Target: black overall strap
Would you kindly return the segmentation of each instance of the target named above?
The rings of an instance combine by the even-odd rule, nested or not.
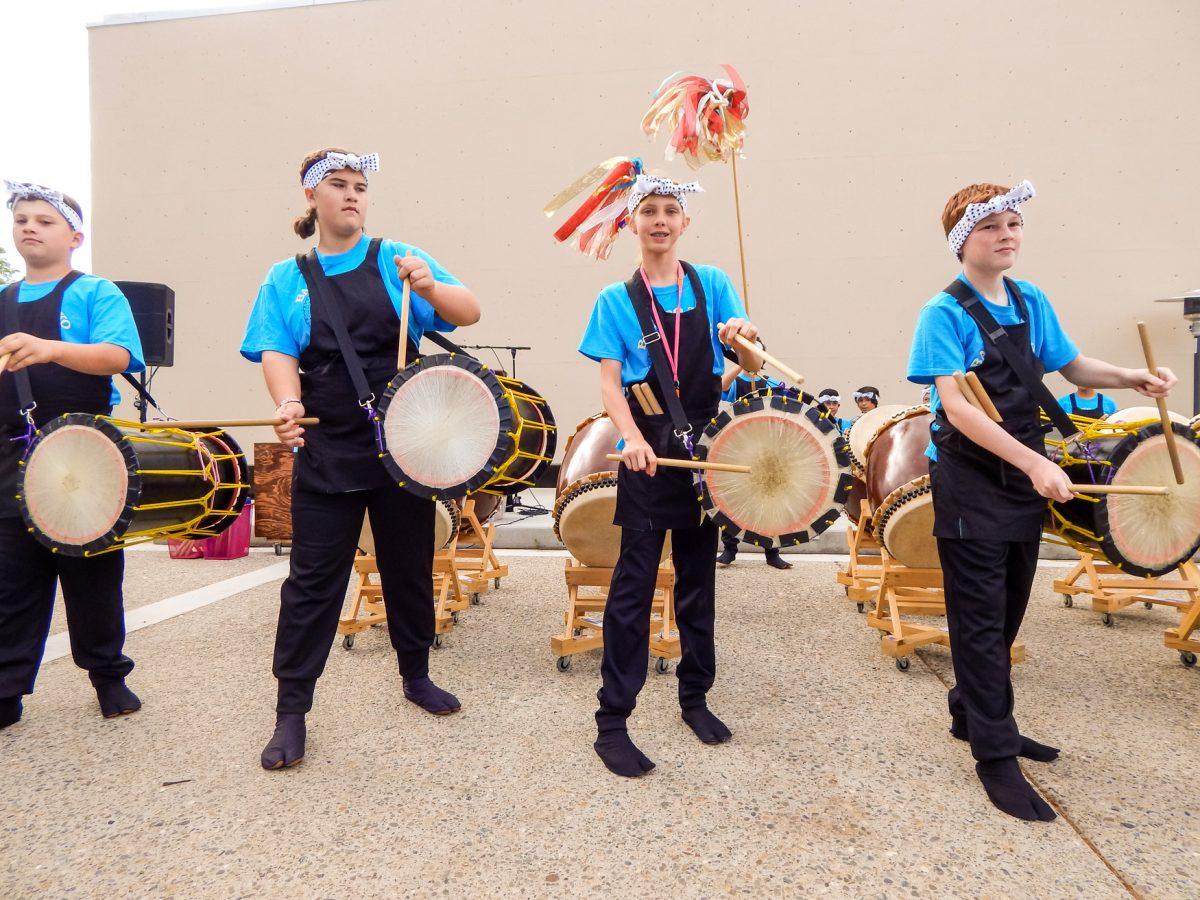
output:
[[[166,414],[157,403],[153,396],[149,392],[140,382],[127,372],[122,372],[121,376],[135,391],[143,402],[147,404],[165,416]]]
[[[662,337],[655,324],[649,303],[657,302],[642,281],[639,268],[625,285],[637,317],[642,334],[641,344],[648,351],[651,361],[651,367],[658,381],[661,392],[667,405],[667,409],[677,436],[682,440],[692,429],[675,388],[675,384],[662,342]],[[702,302],[703,294],[697,290],[696,295],[697,303]],[[698,285],[698,279],[692,283],[695,292]]]
[[[8,286],[0,296],[4,302],[4,323],[7,334],[19,333],[20,329],[17,306],[19,283]],[[28,366],[13,373],[21,412],[24,416],[37,407],[33,394]],[[66,291],[83,274],[79,271],[71,270],[60,281],[54,290],[62,297]]]
[[[422,335],[440,347],[452,353],[466,356],[470,358],[477,359],[474,355],[468,352],[439,332],[433,331],[428,331]]]
[[[309,290],[310,303],[319,302],[326,314],[351,378],[360,406],[366,407],[374,403],[375,398],[367,380],[362,362],[350,339],[340,307],[332,300],[328,291],[328,282],[314,248],[308,255],[297,254],[296,262]],[[313,314],[310,319],[315,323],[317,317]]]
[[[985,337],[998,351],[1033,398],[1041,407],[1064,439],[1069,439],[1078,434],[1078,429],[1034,370],[1016,348],[1010,336],[983,304],[975,293],[961,279],[956,279],[943,290],[955,299],[973,319]],[[1010,290],[1022,319],[1029,323],[1028,311],[1019,287],[1010,279],[1004,278],[1006,289]]]
[[[1073,392],[1069,395],[1072,415],[1080,415],[1080,409],[1077,402],[1076,394]]]

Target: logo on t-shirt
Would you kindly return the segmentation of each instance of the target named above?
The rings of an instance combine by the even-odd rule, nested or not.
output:
[[[968,366],[968,369],[973,369],[982,365],[986,357],[986,349],[981,349],[978,355],[972,360]]]
[[[61,330],[65,331],[69,331],[71,328],[71,323],[64,313],[60,313],[60,326]]]
[[[300,304],[306,301],[309,296],[309,292],[307,288],[303,288],[297,295],[294,299],[294,303]]]

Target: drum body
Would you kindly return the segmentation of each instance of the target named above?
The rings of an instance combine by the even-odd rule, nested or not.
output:
[[[552,460],[556,444],[556,428],[549,405],[536,391],[522,381],[497,375],[473,358],[453,353],[426,356],[399,372],[386,389],[377,409],[383,447],[381,458],[386,468],[402,487],[421,496],[458,498],[475,491],[509,494],[533,486]]]
[[[902,405],[892,404],[877,407],[865,413],[853,422],[847,435],[852,472],[860,479],[865,471],[867,456],[867,447],[877,432],[886,425],[893,416],[909,408]]]
[[[1074,483],[1163,486],[1170,492],[1165,496],[1110,495],[1083,495],[1064,503],[1050,502],[1047,530],[1076,548],[1102,557],[1133,576],[1158,576],[1171,572],[1200,549],[1200,440],[1189,426],[1173,423],[1185,484],[1176,484],[1160,420],[1138,426],[1147,419],[1140,411],[1116,422],[1100,420],[1086,429],[1080,441],[1066,448],[1061,442],[1049,442],[1049,456],[1063,468]]]
[[[916,406],[894,413],[876,432],[865,448],[866,462],[865,478],[867,501],[872,512],[871,527],[875,538],[898,563],[913,568],[938,568],[940,564],[933,532],[934,517],[929,475],[929,460],[925,453],[930,441],[929,427],[934,417],[926,406]]]
[[[581,422],[567,442],[559,473],[553,517],[555,533],[575,559],[583,565],[593,567],[615,567],[620,547],[620,527],[613,524],[616,504],[618,463],[605,459],[607,453],[615,453],[621,436],[607,414],[599,413]]]
[[[733,404],[732,413],[722,412],[705,430],[697,446],[697,456],[708,461],[750,466],[751,474],[705,470],[702,480],[702,501],[708,515],[737,538],[766,548],[790,546],[808,541],[828,528],[835,520],[850,491],[852,481],[845,438],[840,435],[830,415],[804,400],[770,392],[743,398]]]
[[[440,499],[435,502],[435,535],[434,544],[435,552],[445,549],[450,543],[451,539],[460,531],[460,511],[455,502],[447,499]],[[358,547],[368,556],[375,556],[377,545],[370,522],[370,515],[364,515],[364,520],[358,541]]]
[[[244,455],[234,439],[224,431],[194,432],[85,414],[66,414],[44,425],[21,467],[18,501],[26,524],[41,543],[67,556],[89,556],[161,537],[195,540],[220,534],[236,520],[249,496]]]

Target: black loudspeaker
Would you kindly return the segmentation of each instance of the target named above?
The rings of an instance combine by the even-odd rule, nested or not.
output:
[[[137,326],[147,366],[164,366],[169,367],[173,365],[175,295],[173,290],[164,284],[127,281],[116,281],[116,285],[128,300]]]

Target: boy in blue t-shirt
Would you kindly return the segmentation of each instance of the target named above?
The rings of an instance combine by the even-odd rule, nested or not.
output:
[[[1047,371],[1059,371],[1075,385],[1131,388],[1151,397],[1165,396],[1177,380],[1169,370],[1124,369],[1081,355],[1062,328],[1046,295],[1034,284],[1004,277],[1014,265],[1022,243],[1021,204],[1035,194],[1026,181],[1012,189],[994,184],[974,184],[951,196],[941,217],[951,251],[962,261],[963,272],[921,308],[907,370],[910,382],[933,385],[930,457],[936,540],[944,576],[946,613],[956,684],[949,694],[952,735],[970,743],[978,775],[991,801],[1004,812],[1021,819],[1051,821],[1056,815],[1022,776],[1017,756],[1047,762],[1057,757],[1058,750],[1021,736],[1014,719],[1009,654],[1024,615],[1035,570],[1047,499],[1064,502],[1073,498],[1065,472],[1045,456],[1038,397],[1029,387]],[[953,373],[974,370],[1004,420],[999,424],[969,403],[957,388]],[[1003,355],[998,340],[1009,342],[1008,356]]]
[[[0,730],[15,723],[23,716],[22,696],[32,692],[51,622],[56,584],[61,585],[75,664],[89,672],[103,716],[112,717],[136,711],[142,703],[124,683],[134,664],[124,653],[123,554],[118,550],[89,558],[64,556],[37,542],[24,524],[17,503],[19,463],[27,451],[32,430],[67,412],[107,415],[119,400],[111,375],[143,370],[141,345],[129,303],[113,283],[98,277],[71,270],[71,253],[83,243],[81,207],[72,198],[38,185],[6,182],[13,219],[13,240],[27,267],[25,278],[0,292],[0,477]]]
[[[628,197],[629,229],[640,241],[643,262],[628,282],[611,284],[598,295],[579,350],[600,364],[600,386],[605,409],[623,438],[614,523],[622,528],[620,554],[613,572],[604,612],[604,647],[595,750],[610,772],[637,778],[655,766],[631,741],[626,726],[646,677],[652,600],[667,530],[671,532],[675,576],[675,612],[683,654],[677,669],[682,719],[705,744],[729,741],[732,731],[707,708],[707,694],[715,679],[715,557],[718,528],[703,512],[689,471],[657,465],[659,458],[690,456],[677,432],[697,434],[717,413],[724,362],[722,346],[732,344],[737,334],[753,342],[758,335],[727,275],[717,267],[685,264],[677,256],[676,245],[689,223],[684,195],[700,188],[640,174]],[[626,400],[626,387],[645,380],[665,414],[650,414]],[[661,373],[675,387],[669,400],[654,372],[643,335],[657,334],[662,343]],[[743,369],[757,372],[763,360],[739,345],[735,352]],[[682,422],[676,425],[669,413],[677,397]],[[639,314],[647,319],[647,329],[639,325]]]
[[[1094,388],[1086,387],[1080,387],[1075,391],[1058,398],[1058,404],[1068,414],[1095,419],[1102,419],[1117,411],[1117,404],[1112,398],[1097,392]]]

